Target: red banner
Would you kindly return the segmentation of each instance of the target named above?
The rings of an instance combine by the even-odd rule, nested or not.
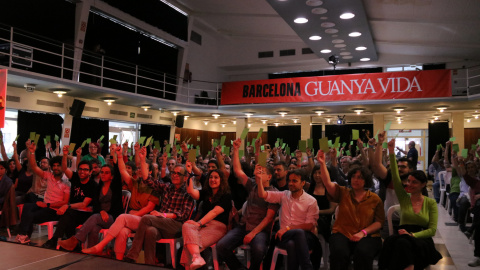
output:
[[[451,97],[451,70],[433,70],[431,71],[415,71],[384,73],[378,73],[308,77],[234,82],[223,83],[221,97],[221,105],[261,103],[314,102],[367,100],[398,99],[411,99],[441,97]]]
[[[5,120],[6,99],[7,87],[7,71],[5,68],[4,70],[0,70],[0,128],[4,128]]]

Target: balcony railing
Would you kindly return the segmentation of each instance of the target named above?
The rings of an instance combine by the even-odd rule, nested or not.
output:
[[[84,50],[67,44],[42,37],[8,26],[0,25],[0,65],[21,70],[25,70],[45,75],[89,84],[163,99],[172,100],[188,104],[219,105],[221,83],[186,79],[102,55],[101,53]]]

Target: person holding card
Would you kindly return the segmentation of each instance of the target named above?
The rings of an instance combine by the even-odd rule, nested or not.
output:
[[[89,161],[93,159],[97,159],[101,162],[101,166],[105,165],[106,163],[104,158],[100,155],[99,151],[100,147],[99,143],[95,142],[90,142],[89,145],[89,154],[86,155],[81,158],[81,161],[85,161],[83,160]]]
[[[219,260],[224,261],[230,270],[245,269],[245,267],[238,259],[233,252],[237,247],[243,244],[250,244],[251,254],[250,269],[259,269],[268,248],[271,230],[276,213],[279,207],[278,204],[269,203],[258,197],[258,187],[253,179],[249,178],[245,173],[242,168],[239,155],[239,150],[241,143],[241,139],[238,139],[233,142],[233,171],[236,177],[249,193],[246,202],[242,217],[238,225],[227,233],[217,244],[217,248]],[[269,166],[263,168],[257,165],[256,176],[260,178],[266,191],[276,191],[278,190],[269,184],[273,174],[273,167]]]
[[[418,169],[417,168],[418,158],[418,151],[415,147],[415,141],[410,141],[408,145],[409,150],[408,152],[398,147],[396,147],[397,149],[398,150],[404,154],[408,156],[406,157],[413,162],[414,166],[414,170]]]
[[[52,172],[48,169],[39,168],[36,163],[35,156],[36,145],[28,140],[27,143],[27,157],[32,171],[37,175],[40,180],[39,182],[46,182],[46,188],[43,199],[39,201],[36,197],[31,203],[25,203],[23,209],[18,234],[15,240],[20,243],[25,244],[30,242],[30,237],[33,231],[33,224],[37,224],[49,221],[57,221],[61,216],[57,211],[64,205],[68,204],[70,196],[70,184],[68,180],[63,178],[62,161],[62,157],[58,156],[50,159],[50,165],[46,165],[47,168],[52,168]]]
[[[401,212],[400,223],[400,228],[397,235],[392,235],[385,239],[383,249],[379,261],[379,270],[386,269],[392,270],[399,269],[423,269],[430,265],[436,264],[443,256],[436,249],[432,238],[435,234],[437,229],[438,213],[437,205],[434,199],[425,196],[421,193],[426,187],[428,179],[423,171],[417,170],[411,173],[408,177],[406,189],[402,186],[395,158],[395,139],[392,139],[388,145],[392,176],[396,194],[399,200]]]
[[[92,208],[91,203],[95,195],[97,185],[94,181],[90,181],[91,165],[89,161],[81,161],[78,165],[78,172],[74,172],[67,167],[67,157],[69,153],[69,145],[63,146],[62,167],[63,172],[71,182],[69,203],[62,206],[57,210],[57,214],[61,216],[58,223],[53,237],[43,244],[42,247],[56,250],[58,238],[62,238],[65,234],[68,239],[75,234],[75,230],[77,226],[83,224],[92,214]]]
[[[335,270],[348,269],[353,255],[354,269],[372,269],[375,256],[379,253],[382,247],[382,241],[380,235],[380,230],[385,219],[385,214],[382,201],[377,195],[368,189],[374,184],[370,172],[363,167],[355,166],[348,172],[348,177],[350,188],[340,186],[332,182],[329,175],[326,164],[325,153],[321,150],[318,151],[317,160],[321,169],[320,176],[328,194],[328,199],[332,202],[338,203],[338,213],[332,229],[332,233],[329,244],[330,250],[330,269]]]

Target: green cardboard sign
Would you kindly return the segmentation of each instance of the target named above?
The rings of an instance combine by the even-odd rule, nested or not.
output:
[[[87,142],[87,140],[84,140],[81,146],[79,147],[83,148]]]
[[[467,158],[468,156],[468,149],[463,149],[462,148],[461,155],[463,158]]]
[[[154,136],[150,136],[147,140],[145,144],[145,146],[149,146],[151,141],[153,137]]]
[[[382,147],[382,148],[387,149],[388,149],[388,143],[387,142],[383,142]]]
[[[225,145],[225,142],[226,136],[221,136],[220,145],[223,146]]]
[[[392,122],[393,121],[389,121],[386,125],[385,130],[386,131],[388,132],[390,129]]]
[[[259,150],[264,151],[265,151],[264,145],[261,145],[261,149]]]
[[[290,147],[286,146],[285,149],[285,153],[286,155],[290,155]]]
[[[38,141],[41,135],[39,134],[35,134],[35,141],[34,142],[36,146],[38,143]]]
[[[359,130],[355,129],[352,129],[352,140],[357,140],[359,137]]]
[[[145,143],[146,137],[147,136],[144,136],[140,137],[140,138],[138,142],[140,145],[143,145],[144,141]],[[116,139],[115,137],[114,139]]]
[[[249,129],[248,128],[244,128],[244,129],[240,137],[242,140],[246,140],[245,139],[249,131]]]
[[[348,150],[346,150],[346,154],[347,156],[351,156],[351,152]]]
[[[72,153],[73,152],[76,145],[75,143],[70,143],[69,148],[69,153]]]
[[[30,136],[29,139],[33,142],[35,140],[36,132],[30,132]]]
[[[324,138],[319,139],[319,146],[322,151],[326,153],[329,151],[328,141],[328,137],[324,137]]]
[[[336,148],[340,147],[340,137],[336,137],[334,145]]]
[[[160,152],[161,150],[160,142],[158,141],[154,141],[154,146],[156,150],[157,148]]]
[[[45,141],[46,139],[47,143],[51,141],[51,136],[50,135],[46,135]]]
[[[286,143],[283,143],[281,149],[284,149],[286,145]]]
[[[15,139],[14,141],[18,141],[18,139],[20,136],[20,134],[18,134]]]
[[[260,154],[259,152],[258,164],[263,167],[266,167],[267,153],[268,152],[261,152]]]
[[[244,150],[239,150],[238,153],[239,153],[239,157],[242,158],[244,155]]]
[[[102,135],[99,139],[99,141],[102,141],[104,139],[104,135]]]
[[[311,149],[313,149],[313,139],[307,139],[307,147]]]
[[[452,142],[456,141],[456,137],[451,137],[449,140]]]
[[[257,135],[256,139],[258,140],[261,136],[263,132],[263,128],[260,128],[260,129]]]
[[[454,151],[458,153],[459,153],[459,145],[457,144],[453,144],[452,148],[453,150]]]
[[[56,141],[60,140],[59,139],[59,136],[55,134],[54,139]]]
[[[86,141],[86,143],[90,144],[91,142],[91,138],[87,138]]]
[[[307,142],[304,140],[299,140],[299,150],[302,152],[306,152],[306,150]]]
[[[170,153],[171,148],[171,144],[167,144],[166,147],[166,151],[165,149],[166,153]]]

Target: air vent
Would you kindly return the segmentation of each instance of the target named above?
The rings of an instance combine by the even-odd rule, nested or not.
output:
[[[191,31],[191,33],[190,40],[200,45],[202,45],[202,36],[198,33],[194,31]]]
[[[20,97],[7,95],[7,101],[10,102],[20,102]]]
[[[97,112],[99,112],[99,108],[94,107],[90,107],[86,106],[84,107],[84,111]]]
[[[266,51],[262,52],[259,52],[258,54],[258,58],[269,58],[274,56],[274,52],[272,51]]]
[[[280,56],[291,56],[295,55],[295,49],[291,49],[287,50],[280,50]]]
[[[110,110],[110,114],[114,115],[127,116],[128,116],[128,113],[124,111],[112,110]]]
[[[159,120],[169,121],[173,121],[173,119],[171,118],[165,117],[161,117],[160,115]]]
[[[140,118],[148,119],[152,119],[152,115],[142,114],[138,113],[140,114],[137,114],[137,117]]]
[[[37,100],[37,105],[40,105],[52,107],[62,108],[64,107],[64,103],[50,101],[42,100]]]
[[[313,50],[310,48],[302,48],[302,54],[313,54]]]

